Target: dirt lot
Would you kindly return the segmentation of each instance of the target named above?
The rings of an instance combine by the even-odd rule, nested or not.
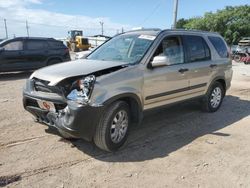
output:
[[[231,88],[228,92],[221,109],[216,113],[210,114],[201,112],[198,103],[193,102],[171,107],[154,110],[146,113],[142,126],[136,127],[132,130],[126,147],[115,153],[106,153],[96,148],[90,143],[81,140],[70,142],[59,137],[56,131],[50,130],[45,126],[34,122],[31,115],[24,111],[22,105],[22,88],[29,73],[0,74],[0,106],[1,110],[0,117],[0,187],[7,183],[9,187],[250,187],[250,83],[250,66],[234,64],[234,76]]]

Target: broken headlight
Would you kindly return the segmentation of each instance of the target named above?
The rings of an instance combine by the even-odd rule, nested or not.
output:
[[[77,87],[70,92],[67,97],[67,99],[74,101],[80,104],[87,104],[89,101],[94,85],[95,81],[95,77],[93,74],[82,79],[77,80],[76,83]]]

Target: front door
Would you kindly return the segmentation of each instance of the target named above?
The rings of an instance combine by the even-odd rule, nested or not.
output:
[[[24,70],[25,68],[26,67],[22,64],[26,61],[25,60],[23,56],[24,51],[23,48],[23,41],[12,41],[6,44],[2,47],[3,49],[0,53],[0,72],[5,71],[13,71]]]
[[[177,36],[166,36],[161,42],[159,46],[156,50],[151,60],[156,56],[166,56],[168,60],[167,65],[165,66],[150,68],[151,69],[146,68],[144,75],[144,108],[147,109],[163,105],[181,100],[187,98],[186,94],[189,89],[189,82],[185,73],[188,72],[184,59],[184,51],[181,37]]]

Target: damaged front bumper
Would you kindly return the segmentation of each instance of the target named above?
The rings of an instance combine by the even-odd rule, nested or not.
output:
[[[34,80],[30,79],[27,81],[23,91],[23,104],[25,109],[32,114],[33,114],[38,121],[57,128],[67,133],[73,137],[82,138],[89,141],[92,140],[93,136],[95,132],[96,126],[101,116],[104,107],[102,106],[95,107],[90,105],[81,105],[72,101],[68,100],[61,96],[55,93],[49,93],[36,91],[34,87]],[[39,99],[41,101],[48,101],[53,103],[55,107],[55,111],[48,111],[50,110],[40,108],[38,104]]]

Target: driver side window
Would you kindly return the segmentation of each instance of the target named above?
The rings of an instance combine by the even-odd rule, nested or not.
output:
[[[158,56],[163,56],[167,57],[168,60],[170,65],[179,64],[185,63],[184,62],[184,56],[183,47],[181,42],[181,38],[177,36],[169,36],[165,38],[164,38],[160,44],[155,52],[153,57]]]
[[[23,50],[23,42],[21,41],[13,41],[15,42],[11,42],[7,44],[3,47],[6,51],[14,51]]]

